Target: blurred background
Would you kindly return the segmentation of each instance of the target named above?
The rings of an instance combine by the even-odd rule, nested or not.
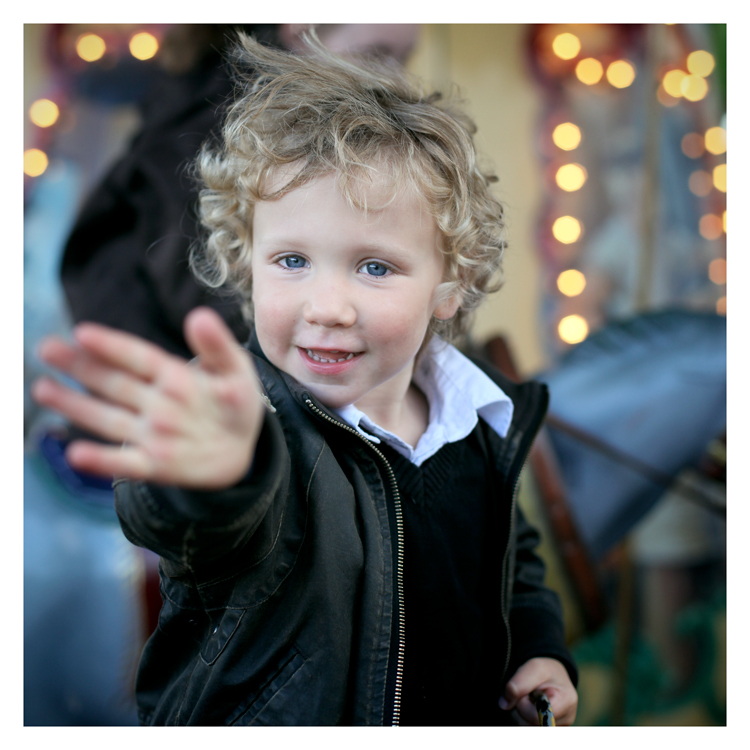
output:
[[[550,583],[563,598],[569,640],[580,667],[578,725],[725,725],[726,713],[726,26],[665,24],[410,25],[338,24],[318,26],[321,41],[337,51],[390,56],[423,80],[426,88],[459,93],[478,126],[477,147],[499,177],[495,192],[507,207],[509,245],[504,264],[505,286],[479,310],[466,351],[490,360],[513,378],[541,378],[551,389],[551,411],[524,470],[520,502],[543,534]],[[140,650],[160,610],[156,559],[126,542],[117,525],[109,484],[73,471],[64,461],[64,447],[76,432],[29,400],[28,385],[45,370],[33,352],[42,335],[68,333],[76,320],[92,319],[139,333],[177,353],[186,353],[180,330],[184,314],[195,304],[212,304],[242,337],[236,300],[202,291],[188,276],[186,252],[197,236],[187,162],[218,122],[231,88],[222,57],[229,25],[25,25],[24,30],[24,323],[25,345],[24,700],[26,725],[134,725],[133,680]],[[244,26],[268,43],[296,50],[304,24]]]

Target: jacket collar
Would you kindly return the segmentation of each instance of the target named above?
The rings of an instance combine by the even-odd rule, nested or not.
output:
[[[501,374],[485,361],[471,357],[471,361],[481,369],[510,399],[513,405],[512,416],[506,439],[507,449],[503,453],[507,469],[519,450],[525,452],[529,446],[523,445],[527,440],[531,442],[539,429],[548,405],[548,390],[544,384],[532,381],[520,383],[511,380]],[[343,422],[341,417],[317,401],[304,386],[291,376],[275,367],[267,358],[261,347],[253,326],[246,348],[260,361],[259,374],[271,404],[291,398],[309,413],[307,403],[308,399],[321,411],[336,422]],[[286,388],[280,387],[279,377]]]
[[[337,422],[342,422],[341,417],[323,405],[297,380],[271,363],[261,348],[254,326],[245,347],[255,356],[257,369],[271,407],[275,408],[277,403],[287,401],[291,395],[292,400],[309,412],[307,401],[312,401],[316,408],[325,413],[328,417]]]

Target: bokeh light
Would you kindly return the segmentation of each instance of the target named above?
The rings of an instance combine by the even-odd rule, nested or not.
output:
[[[585,58],[578,63],[575,70],[577,78],[586,85],[593,85],[599,82],[603,74],[603,67],[600,61],[594,58]]]
[[[44,152],[35,148],[24,151],[24,173],[31,177],[35,177],[44,173],[48,165],[48,157]]]
[[[699,224],[699,232],[701,236],[708,240],[714,240],[721,236],[723,230],[721,217],[714,214],[706,214],[701,217]]]
[[[679,98],[683,96],[682,89],[682,82],[688,76],[685,72],[679,69],[674,69],[667,72],[662,79],[662,84],[666,92],[671,96],[675,98]]]
[[[727,192],[727,179],[726,164],[720,164],[715,167],[713,171],[713,183],[717,190],[723,192]]]
[[[722,214],[722,227],[725,234],[726,234],[727,230],[727,214],[726,209]]]
[[[721,285],[726,283],[726,260],[719,258],[714,258],[709,265],[708,274],[710,279],[714,284]]]
[[[577,270],[572,269],[561,272],[557,279],[557,287],[561,293],[569,297],[573,297],[582,293],[586,285],[586,280],[584,274]]]
[[[50,127],[59,119],[59,108],[54,102],[48,99],[39,99],[32,104],[29,110],[29,117],[34,124],[40,127]]]
[[[88,62],[92,62],[101,58],[104,54],[106,50],[106,46],[104,40],[96,34],[84,34],[76,41],[76,50],[78,55],[84,60]]]
[[[151,34],[147,32],[141,32],[134,35],[129,42],[129,48],[132,55],[140,60],[146,60],[154,57],[159,48],[158,40]]]
[[[687,134],[682,138],[681,147],[684,154],[690,158],[696,159],[703,155],[705,149],[704,138],[698,133],[692,132]]]
[[[552,43],[552,48],[555,54],[560,58],[566,60],[572,59],[576,57],[580,51],[581,47],[581,43],[577,36],[568,32],[557,35]]]
[[[606,74],[607,79],[611,85],[617,88],[625,88],[631,85],[635,77],[635,70],[632,64],[624,60],[619,60],[610,64],[607,69]]]
[[[660,84],[657,89],[656,96],[659,103],[666,107],[672,107],[676,106],[680,103],[680,99],[672,96],[665,91],[663,84]]]
[[[687,67],[689,72],[705,78],[712,72],[715,66],[714,56],[704,50],[696,50],[689,55],[687,59]]]
[[[556,174],[556,183],[562,189],[568,192],[572,192],[581,188],[585,183],[587,179],[587,174],[585,169],[579,164],[572,163],[563,166],[559,168]]]
[[[569,122],[558,124],[554,130],[552,135],[553,141],[557,147],[567,151],[577,148],[581,141],[581,132],[578,126]]]
[[[717,300],[716,307],[716,312],[721,315],[726,315],[727,301],[726,296],[723,296]]]
[[[582,232],[582,226],[578,219],[571,216],[562,216],[555,220],[552,229],[553,236],[560,242],[564,244],[569,244],[578,240]]]
[[[705,148],[711,153],[717,155],[725,153],[727,149],[726,140],[726,130],[718,125],[707,130],[705,136]]]
[[[690,191],[695,195],[701,197],[707,196],[711,191],[713,187],[713,180],[711,174],[702,170],[696,170],[690,174],[688,183]]]
[[[562,318],[558,325],[558,333],[560,337],[565,343],[572,344],[577,344],[584,340],[588,335],[589,327],[585,319],[581,315],[573,314]]]
[[[704,98],[708,91],[708,85],[705,79],[697,75],[692,74],[685,76],[681,83],[680,88],[682,94],[686,99],[693,102],[698,101]]]

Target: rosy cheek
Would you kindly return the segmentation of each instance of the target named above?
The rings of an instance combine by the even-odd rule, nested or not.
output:
[[[283,333],[287,323],[288,313],[283,302],[271,296],[257,298],[254,305],[255,321],[255,327],[262,344],[270,339],[278,339]]]

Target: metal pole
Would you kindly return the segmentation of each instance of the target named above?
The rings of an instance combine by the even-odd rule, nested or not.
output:
[[[645,120],[642,205],[641,216],[641,235],[638,283],[635,304],[637,311],[644,312],[650,308],[656,248],[655,243],[658,217],[659,179],[659,104],[654,92],[661,28],[659,24],[646,25],[644,62]]]

